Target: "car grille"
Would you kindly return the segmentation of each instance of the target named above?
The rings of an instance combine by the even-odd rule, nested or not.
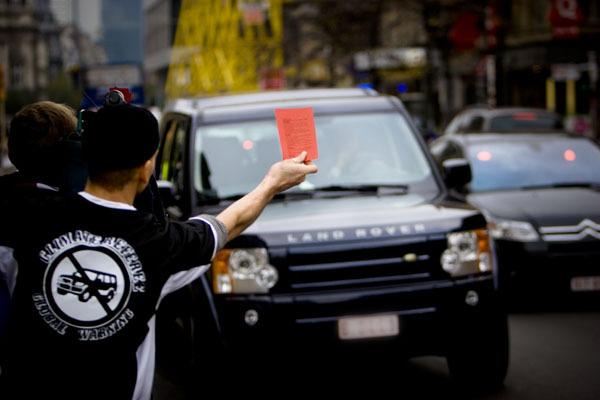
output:
[[[600,254],[600,240],[588,240],[584,241],[562,242],[552,243],[548,245],[548,254],[552,256],[583,256],[598,257]]]
[[[278,286],[280,291],[301,292],[321,291],[331,289],[344,289],[358,287],[372,287],[407,284],[445,278],[440,266],[440,255],[446,247],[446,239],[434,240],[424,237],[412,237],[414,238],[379,241],[363,241],[359,243],[327,244],[308,246],[297,246],[288,248],[287,265],[277,265],[280,272],[280,282]]]

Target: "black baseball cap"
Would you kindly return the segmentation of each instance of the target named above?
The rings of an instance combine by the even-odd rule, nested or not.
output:
[[[87,112],[83,114],[84,128],[82,137],[83,157],[89,168],[101,171],[112,171],[137,167],[145,163],[156,151],[159,143],[158,122],[151,112],[147,109],[129,104],[125,103],[117,105],[108,105],[103,107],[96,112]]]

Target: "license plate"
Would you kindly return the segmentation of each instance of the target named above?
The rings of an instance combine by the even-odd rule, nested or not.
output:
[[[584,277],[573,277],[571,280],[571,290],[575,292],[588,291],[600,291],[600,276],[588,276]]]
[[[342,318],[338,320],[338,330],[339,338],[343,340],[382,337],[397,336],[399,333],[399,320],[397,315],[376,315],[378,316],[358,317],[354,317]]]

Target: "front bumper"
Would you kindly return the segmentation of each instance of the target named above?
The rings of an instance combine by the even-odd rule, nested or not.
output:
[[[551,244],[539,243],[530,243],[502,242],[497,244],[498,263],[501,274],[502,286],[508,295],[554,296],[575,294],[579,295],[600,294],[600,288],[589,290],[584,287],[577,287],[577,283],[595,277],[600,277],[600,245],[597,241],[592,243],[555,243]]]
[[[447,280],[417,284],[371,289],[287,295],[259,296],[215,296],[216,306],[220,321],[225,344],[238,352],[253,349],[285,356],[295,351],[300,352],[370,347],[394,345],[394,350],[408,357],[420,355],[444,355],[449,341],[453,341],[458,336],[469,334],[468,329],[476,321],[484,321],[498,314],[500,318],[505,316],[491,276],[480,276],[452,281]],[[392,314],[398,316],[399,332],[397,336],[364,339],[340,340],[338,333],[338,319],[350,316],[355,317]],[[472,301],[476,296],[477,304],[467,304],[467,295]],[[255,317],[248,320],[249,313]]]

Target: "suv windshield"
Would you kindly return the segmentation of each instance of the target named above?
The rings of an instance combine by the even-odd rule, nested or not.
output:
[[[425,191],[437,193],[438,189],[428,162],[411,129],[401,114],[389,112],[314,116],[319,150],[319,159],[315,161],[319,167],[319,172],[308,177],[307,181],[293,190],[315,191],[321,189],[363,188],[367,186],[408,186],[410,191]],[[275,118],[268,120],[246,121],[201,126],[197,129],[195,139],[195,171],[199,172],[194,177],[196,190],[202,193],[225,198],[247,193],[255,187],[265,175],[271,165],[282,158]]]
[[[594,143],[583,138],[551,138],[546,137],[536,140],[509,140],[501,142],[484,142],[470,145],[467,155],[471,165],[473,178],[470,184],[471,191],[475,192],[491,190],[562,186],[593,185],[600,185],[600,149]]]

